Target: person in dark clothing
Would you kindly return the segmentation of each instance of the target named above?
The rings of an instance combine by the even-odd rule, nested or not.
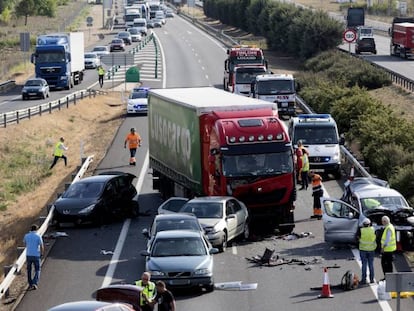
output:
[[[176,310],[176,306],[174,297],[172,293],[167,289],[165,283],[162,281],[157,281],[156,285],[157,293],[156,297],[154,299],[150,304],[154,305],[158,302],[158,311],[174,311]]]

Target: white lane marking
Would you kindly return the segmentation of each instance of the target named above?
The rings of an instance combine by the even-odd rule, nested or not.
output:
[[[160,48],[162,61],[162,80],[163,78],[162,84],[162,88],[166,88],[167,75],[166,74],[166,64],[164,50],[162,45],[160,41],[154,32],[154,35],[156,38]],[[147,156],[148,158],[148,154],[147,152]]]
[[[119,261],[119,259],[123,246],[125,242],[130,224],[131,219],[126,219],[124,223],[119,237],[116,246],[115,250],[110,262],[109,261],[108,269],[104,278],[104,280],[101,287],[105,287],[111,284],[116,267]]]
[[[235,244],[233,245],[232,246],[232,253],[233,255],[237,255],[238,251],[237,253],[237,245]]]
[[[120,255],[122,251],[127,235],[131,221],[128,217],[124,223],[120,234],[111,260],[108,265],[108,268],[106,273],[101,287],[105,287],[111,284],[117,265],[119,261]],[[147,151],[141,171],[136,185],[137,190],[138,194],[140,193],[144,179],[146,173],[148,168],[149,162],[149,152]]]
[[[378,285],[376,284],[372,284],[371,283],[370,288],[377,300],[379,305],[383,311],[392,311],[392,309],[389,304],[388,301],[384,300],[379,300],[378,298],[377,291]],[[360,260],[357,258],[360,258],[358,249],[355,248],[351,250],[354,256],[355,260],[361,270],[362,265]],[[323,184],[322,185],[324,193],[326,193],[326,197],[330,197],[329,194]]]

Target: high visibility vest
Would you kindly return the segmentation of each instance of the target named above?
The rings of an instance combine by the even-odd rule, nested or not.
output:
[[[377,245],[376,242],[376,237],[374,228],[371,226],[367,227],[362,227],[361,230],[361,236],[359,242],[359,250],[364,251],[373,251],[375,250]]]
[[[302,158],[302,171],[304,172],[308,172],[309,170],[309,160],[307,154],[303,154],[301,158]]]
[[[125,139],[125,143],[129,142],[128,143],[128,145],[130,149],[138,147],[141,140],[140,136],[136,133],[132,134],[133,133],[129,133],[126,137]]]
[[[397,247],[396,246],[396,235],[394,226],[392,224],[388,224],[384,229],[381,240],[381,245],[384,249],[384,252],[391,252],[396,251]],[[388,229],[391,233],[391,235],[390,240],[389,240],[387,245],[385,245],[386,237]]]
[[[105,70],[101,67],[98,67],[98,75],[104,75],[105,74]]]
[[[312,178],[312,189],[314,193],[322,190],[322,179],[320,175],[316,174],[314,174]]]
[[[63,143],[59,141],[60,142],[56,143],[54,151],[54,156],[58,157],[62,157],[63,155],[64,150],[63,145]]]
[[[155,283],[150,281],[145,285],[142,284],[142,280],[139,280],[135,282],[135,285],[142,287],[142,291],[141,293],[145,294],[148,299],[152,299],[154,298],[156,293],[155,290]],[[145,299],[144,299],[141,294],[140,299],[140,306],[146,305],[147,303]]]

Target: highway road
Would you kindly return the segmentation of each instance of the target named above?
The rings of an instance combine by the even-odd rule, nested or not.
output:
[[[226,252],[215,255],[214,273],[216,283],[238,281],[257,284],[257,289],[248,291],[233,291],[216,290],[210,293],[192,291],[176,293],[177,310],[239,310],[243,311],[304,310],[341,311],[362,310],[366,311],[396,310],[396,301],[378,303],[375,296],[376,286],[368,286],[346,292],[332,288],[335,297],[331,299],[318,299],[319,290],[311,290],[312,287],[321,287],[323,282],[323,266],[338,266],[329,270],[329,278],[332,285],[339,284],[344,273],[349,269],[360,275],[359,263],[355,260],[356,252],[348,247],[334,249],[323,241],[323,230],[321,221],[309,219],[312,212],[312,199],[310,191],[299,191],[295,214],[296,220],[295,233],[312,232],[308,237],[294,240],[283,240],[274,235],[258,236],[256,240],[235,242]],[[119,170],[136,174],[142,216],[137,219],[112,224],[97,228],[63,228],[69,237],[58,238],[43,266],[39,290],[27,292],[16,310],[20,311],[45,310],[53,305],[75,300],[91,299],[94,291],[102,286],[115,283],[132,283],[139,278],[144,268],[144,259],[138,253],[145,248],[145,241],[141,233],[142,229],[148,227],[161,201],[159,194],[152,190],[151,171],[148,167],[148,138],[147,119],[144,115],[127,118],[120,128],[106,156],[99,165],[98,171]],[[221,87],[225,50],[217,41],[205,35],[181,18],[168,19],[166,28],[154,29],[160,41],[163,54],[163,79],[159,81],[149,79],[143,83],[152,87],[200,86],[209,85]],[[304,260],[305,265],[284,265],[273,267],[262,266],[249,262],[246,258],[262,255],[266,248],[272,249],[282,258]],[[138,167],[128,166],[128,154],[123,148],[124,136],[133,125],[144,139],[137,156]],[[326,178],[324,184],[327,196],[340,197],[342,182]],[[406,299],[401,301],[401,310],[414,310],[413,299]],[[398,254],[396,264],[399,271],[408,271],[403,258]],[[383,277],[378,256],[375,261],[376,280]]]

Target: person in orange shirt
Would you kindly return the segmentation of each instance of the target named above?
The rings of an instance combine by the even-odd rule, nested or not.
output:
[[[130,157],[129,164],[132,165],[136,165],[136,160],[135,156],[137,149],[137,148],[141,146],[141,138],[139,134],[137,134],[135,128],[131,128],[130,132],[126,137],[124,143],[124,148],[126,148],[128,143],[128,147],[130,152]]]

